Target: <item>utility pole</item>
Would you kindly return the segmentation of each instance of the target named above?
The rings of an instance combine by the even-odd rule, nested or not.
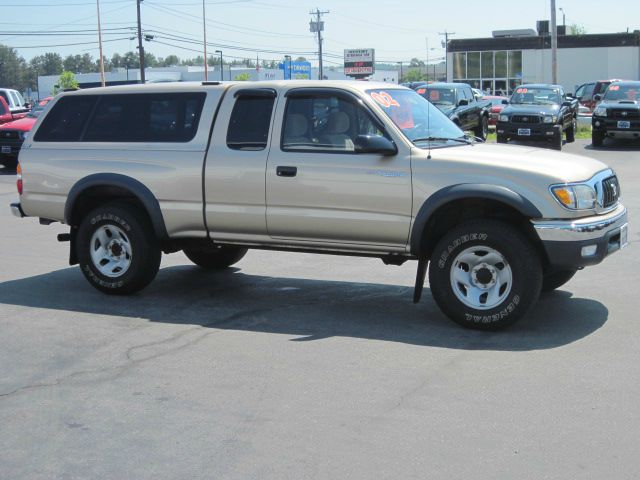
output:
[[[105,80],[104,63],[103,52],[102,41],[101,30],[100,9],[99,0],[96,0],[97,10],[98,33],[99,41],[99,53],[100,57],[99,62],[100,67],[101,83],[101,87],[105,87],[106,83]]]
[[[449,32],[445,30],[444,34],[443,32],[438,34],[445,37],[444,41],[442,46],[445,48],[445,81],[449,81],[448,72],[448,47],[449,37],[454,35],[457,33],[453,32]]]
[[[310,31],[313,33],[317,33],[319,50],[318,49],[319,67],[319,79],[322,80],[323,78],[323,62],[322,43],[323,39],[322,36],[322,32],[324,29],[324,24],[321,20],[322,15],[330,13],[329,11],[320,11],[317,7],[315,12],[310,10],[309,14],[317,16],[315,21],[311,20],[310,23]]]
[[[140,80],[143,85],[145,82],[145,63],[143,42],[142,35],[141,20],[140,7],[142,0],[136,0],[137,6],[137,17],[138,39],[138,44],[140,63]]]
[[[204,77],[205,81],[208,81],[208,67],[207,50],[206,27],[206,17],[205,4],[205,0],[202,1],[203,19],[203,35],[204,57]]]
[[[398,83],[399,85],[402,81],[403,73],[403,63],[402,61],[398,61],[400,62],[396,62],[399,64],[400,68],[399,76],[397,84]]]
[[[219,53],[220,55],[220,76],[221,76],[220,80],[222,81],[224,80],[223,73],[223,52],[220,50],[215,50],[215,53]]]
[[[557,85],[557,33],[556,10],[556,4],[555,0],[551,0],[551,39],[552,73],[552,83]]]

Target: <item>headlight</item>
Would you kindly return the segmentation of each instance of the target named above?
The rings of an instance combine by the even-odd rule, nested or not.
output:
[[[574,210],[578,210],[591,209],[595,208],[596,202],[596,192],[591,186],[582,184],[576,185],[567,185],[552,187],[552,191],[557,200],[565,207]]]
[[[21,138],[24,142],[28,136],[30,132],[26,131],[27,132],[21,132],[20,135]]]
[[[499,117],[499,121],[502,122],[508,122],[509,120],[509,116],[507,115],[500,115]]]
[[[596,107],[596,108],[593,113],[594,116],[600,116],[605,117],[607,114],[606,108],[602,107]]]
[[[543,122],[546,123],[554,123],[557,121],[557,117],[555,116],[544,116],[544,118]]]

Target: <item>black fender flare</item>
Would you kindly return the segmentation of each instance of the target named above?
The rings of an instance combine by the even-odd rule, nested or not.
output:
[[[92,187],[117,187],[129,191],[132,195],[138,199],[145,209],[149,217],[155,233],[158,239],[163,240],[168,239],[168,234],[160,206],[159,202],[150,190],[143,184],[139,181],[126,175],[111,173],[97,173],[85,177],[76,182],[69,192],[65,205],[64,214],[65,223],[71,226],[73,212],[76,202],[83,192]]]
[[[513,208],[528,218],[542,218],[542,214],[530,201],[519,194],[505,187],[491,184],[456,184],[437,191],[425,200],[417,214],[413,224],[410,239],[410,252],[419,258],[425,254],[421,250],[424,231],[432,215],[442,206],[453,201],[468,198],[479,198],[498,201]]]

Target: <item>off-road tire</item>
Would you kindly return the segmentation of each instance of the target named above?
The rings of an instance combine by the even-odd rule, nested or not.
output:
[[[592,130],[592,146],[595,147],[602,147],[605,137],[604,133],[600,131],[596,130]]]
[[[520,231],[506,223],[490,219],[479,219],[465,222],[455,227],[441,238],[432,253],[429,268],[429,282],[433,297],[440,309],[452,320],[467,328],[482,330],[497,330],[511,325],[528,312],[538,299],[542,288],[542,269],[538,253],[531,243]],[[476,249],[487,247],[498,252],[502,255],[511,271],[511,289],[503,292],[506,296],[497,305],[490,309],[474,308],[462,302],[453,290],[452,270],[454,261],[458,256],[472,247]]]
[[[554,135],[551,141],[552,143],[552,147],[556,150],[561,151],[562,149],[562,127],[558,125],[554,127]]]
[[[481,138],[482,140],[486,141],[488,133],[488,118],[486,115],[482,115],[480,122],[480,126],[479,124],[474,131],[474,135],[477,137]]]
[[[135,206],[122,202],[114,202],[98,207],[85,216],[80,225],[77,233],[76,250],[81,270],[91,285],[105,293],[115,295],[129,294],[142,290],[153,280],[159,269],[161,258],[161,252],[158,240],[155,236],[149,220],[145,213]],[[98,229],[105,226],[113,226],[126,233],[131,249],[130,264],[127,270],[120,276],[114,278],[104,275],[99,269],[92,258],[91,249],[95,249],[97,245],[92,245],[92,238]]]
[[[567,143],[573,143],[575,140],[575,136],[577,128],[577,123],[575,117],[572,121],[572,125],[566,130],[566,139]]]
[[[238,262],[244,257],[248,250],[244,248],[232,246],[216,246],[215,245],[202,248],[188,248],[183,250],[186,256],[195,264],[205,269],[209,270],[224,269]]]
[[[555,271],[544,275],[543,277],[542,292],[549,292],[554,290],[562,286],[571,280],[578,270],[572,269],[568,270]]]

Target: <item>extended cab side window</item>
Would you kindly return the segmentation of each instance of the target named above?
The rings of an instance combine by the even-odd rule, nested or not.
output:
[[[42,124],[37,130],[34,137],[34,141],[53,142],[75,142],[79,141],[83,130],[90,114],[98,98],[96,95],[79,95],[77,96],[69,96],[63,97],[56,102],[53,107],[46,116]]]
[[[268,142],[268,137],[275,97],[265,92],[265,95],[238,95],[230,119],[226,140],[228,148],[236,150],[264,150]]]
[[[320,151],[355,152],[355,143],[357,135],[385,135],[364,108],[337,96],[317,95],[311,95],[302,97],[293,97],[288,99],[284,120],[281,148],[286,151]]]

